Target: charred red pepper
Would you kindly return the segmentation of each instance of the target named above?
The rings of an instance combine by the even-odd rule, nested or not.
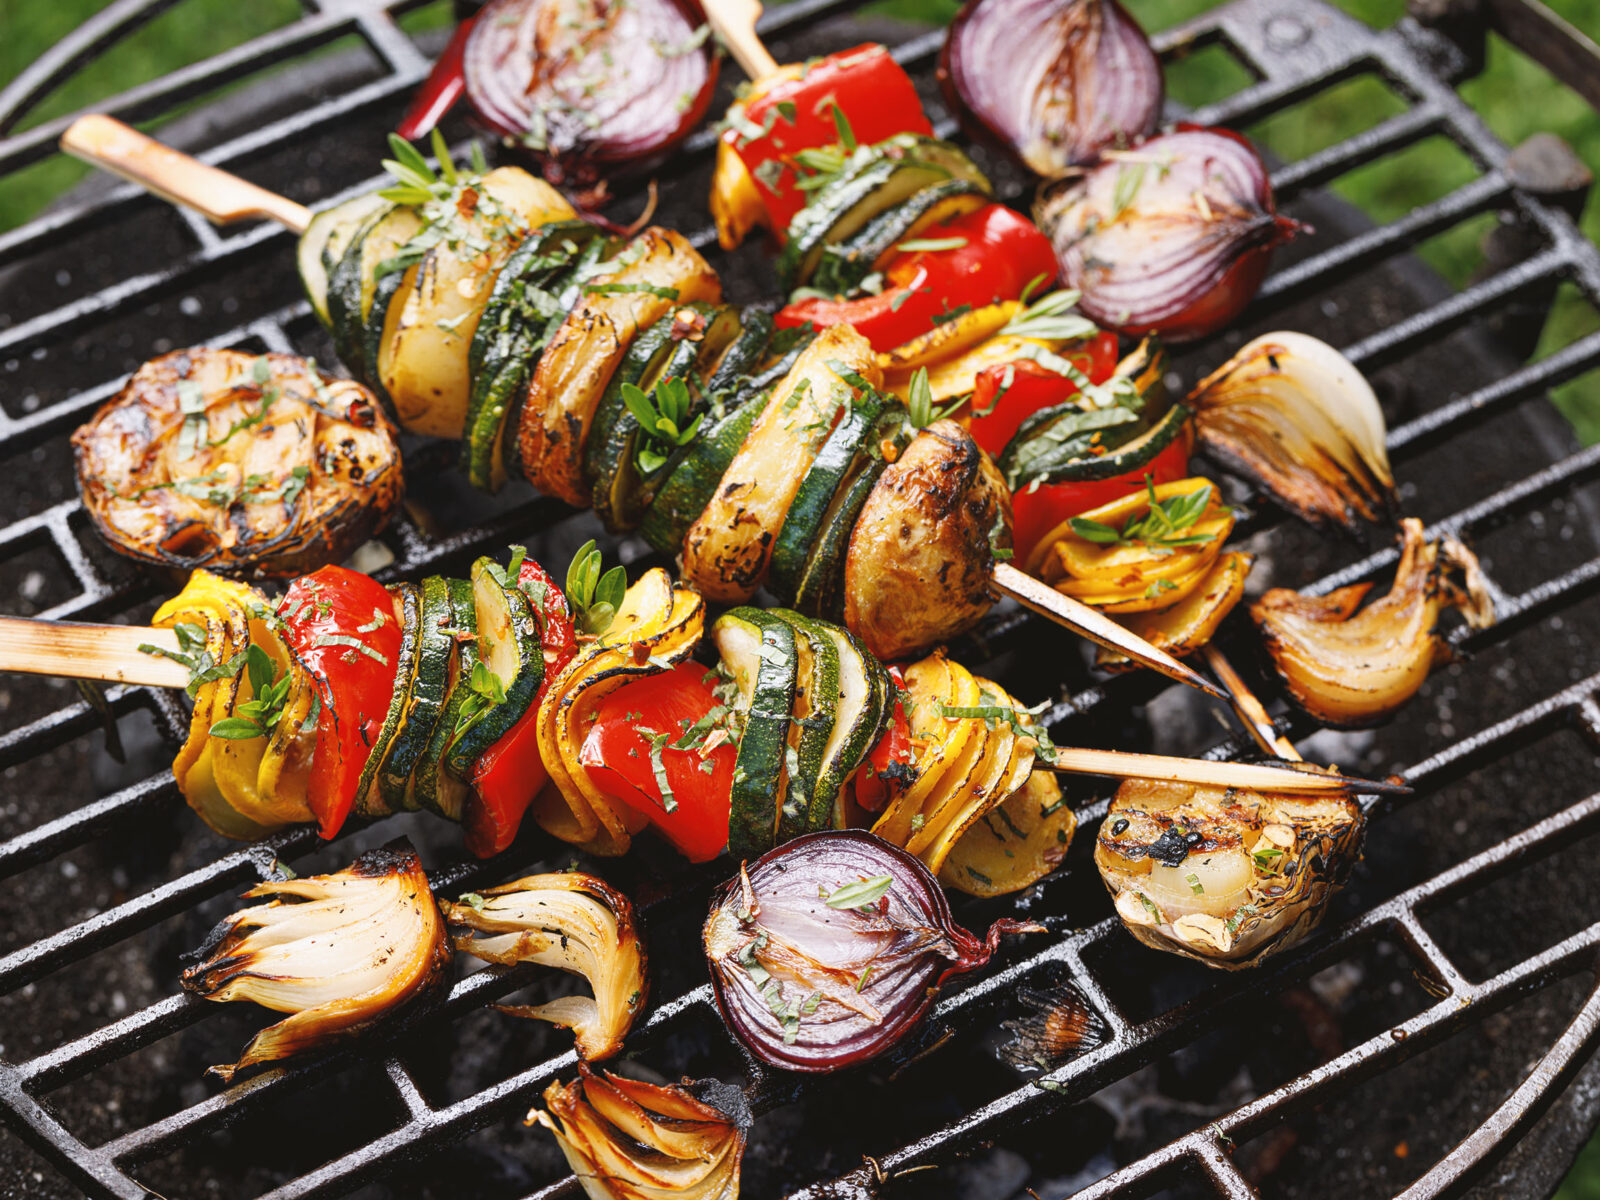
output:
[[[853,782],[855,801],[865,812],[878,813],[883,811],[896,794],[909,786],[916,776],[916,756],[905,711],[903,677],[899,667],[890,667],[890,673],[896,684],[896,694],[890,722],[875,744]]]
[[[1026,217],[999,204],[990,204],[921,233],[925,239],[964,239],[959,247],[899,254],[886,268],[883,293],[854,299],[804,299],[781,308],[774,319],[779,327],[796,327],[808,322],[817,327],[849,323],[879,351],[888,351],[967,311],[1041,291],[1057,276],[1056,258],[1048,240]]]
[[[933,134],[911,79],[882,45],[866,44],[825,57],[806,67],[799,78],[779,83],[749,103],[744,120],[724,131],[722,138],[734,148],[756,182],[773,228],[780,240],[792,217],[804,206],[808,195],[796,185],[803,173],[794,164],[799,152],[839,144],[840,136],[834,113],[835,106],[843,113],[856,143],[869,146],[901,133]]]
[[[308,802],[324,839],[337,834],[354,804],[356,787],[386,716],[396,683],[401,630],[391,595],[384,586],[362,574],[337,566],[328,566],[294,581],[278,604],[285,640],[316,683],[318,695],[315,750],[308,784]]]
[[[463,813],[466,845],[478,857],[488,857],[506,849],[514,839],[527,806],[549,779],[538,747],[537,720],[539,706],[554,679],[576,654],[577,644],[572,615],[564,595],[539,564],[525,559],[519,568],[518,583],[530,599],[539,623],[545,664],[543,681],[533,703],[518,721],[479,757],[472,772],[472,790]]]
[[[1022,359],[984,369],[977,375],[971,400],[962,414],[973,438],[992,458],[997,460],[1024,421],[1034,413],[1064,402],[1077,393],[1078,387],[1071,380],[1033,360]],[[1097,385],[1112,377],[1118,361],[1118,340],[1115,334],[1103,331],[1074,349],[1062,351],[1060,355]]]
[[[687,858],[697,863],[715,858],[727,843],[733,774],[737,755],[736,743],[722,729],[721,722],[727,710],[713,691],[714,673],[691,661],[622,686],[602,703],[579,755],[594,781],[609,795],[641,815]]]
[[[461,21],[421,87],[413,97],[396,129],[399,136],[409,141],[414,141],[428,135],[465,93],[464,48],[477,18],[473,16]]]

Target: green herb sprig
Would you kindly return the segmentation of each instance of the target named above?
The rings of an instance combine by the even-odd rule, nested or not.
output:
[[[642,433],[635,455],[639,470],[648,476],[666,464],[672,452],[691,443],[697,435],[703,422],[704,412],[690,418],[692,396],[687,383],[681,379],[669,377],[660,381],[648,394],[632,383],[621,384],[621,397],[624,404],[640,425]]]
[[[1206,544],[1214,539],[1214,534],[1190,534],[1183,531],[1193,528],[1211,501],[1212,487],[1206,484],[1192,492],[1174,496],[1164,501],[1158,500],[1152,475],[1145,476],[1149,509],[1144,514],[1131,518],[1121,530],[1095,520],[1075,517],[1069,521],[1074,533],[1090,542],[1106,545],[1142,544],[1153,550],[1168,551],[1175,547]]]
[[[1062,289],[1046,295],[1014,316],[999,332],[1004,335],[1045,340],[1077,340],[1095,336],[1099,328],[1091,321],[1074,310],[1082,294],[1076,289]]]
[[[209,735],[227,740],[246,740],[270,736],[282,716],[293,678],[287,670],[278,676],[276,666],[268,653],[260,645],[252,644],[244,652],[244,668],[253,693],[252,699],[236,704],[231,715],[216,722],[209,728]]]
[[[844,910],[860,909],[873,905],[888,892],[893,882],[892,876],[885,874],[843,885],[830,893],[824,893],[819,887],[819,894],[829,908]]]
[[[592,538],[575,554],[567,572],[565,590],[568,603],[573,610],[575,627],[588,634],[598,637],[609,629],[622,603],[627,587],[626,571],[620,565],[603,572],[603,556]]]

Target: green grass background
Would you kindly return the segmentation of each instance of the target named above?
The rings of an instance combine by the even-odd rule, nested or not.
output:
[[[296,18],[299,0],[183,0],[76,76],[30,116],[25,125],[62,114],[242,42]],[[1563,136],[1592,170],[1600,171],[1600,119],[1580,98],[1497,38],[1491,38],[1485,72],[1462,86],[1462,94],[1500,138],[1512,146],[1540,130]],[[1404,109],[1403,100],[1374,78],[1358,78],[1333,88],[1244,130],[1286,161],[1301,158]],[[1390,220],[1465,183],[1477,172],[1455,145],[1436,137],[1340,178],[1332,188],[1380,221]],[[7,83],[53,43],[103,6],[103,0],[0,0],[0,85]],[[0,231],[22,224],[85,174],[87,167],[58,155],[6,179],[0,190]],[[1250,81],[1246,69],[1218,47],[1176,64],[1169,72],[1170,91],[1182,102],[1195,105],[1225,96]],[[1436,236],[1419,249],[1423,258],[1455,285],[1462,285],[1482,266],[1481,239],[1495,219],[1491,213]],[[1547,354],[1600,327],[1600,316],[1568,285],[1559,296],[1536,355]],[[1587,444],[1600,439],[1600,378],[1586,376],[1556,390],[1556,400]],[[1124,0],[1149,31],[1158,31],[1207,9],[1215,0]],[[1558,1200],[1600,1200],[1600,1143],[1588,1146],[1558,1196]],[[878,11],[912,20],[943,24],[956,12],[959,0],[878,0]],[[1388,26],[1403,15],[1405,0],[1335,0],[1347,12],[1378,27]],[[1591,35],[1600,34],[1600,0],[1548,0],[1552,8]],[[402,20],[410,31],[446,24],[450,18],[448,3],[437,0]],[[1600,242],[1600,201],[1592,198],[1582,218],[1586,234]]]

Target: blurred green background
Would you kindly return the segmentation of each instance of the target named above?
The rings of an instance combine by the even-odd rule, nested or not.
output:
[[[184,0],[79,74],[30,117],[29,123],[66,113],[291,21],[300,11],[298,0]],[[1499,39],[1491,37],[1486,70],[1460,90],[1500,139],[1513,146],[1537,131],[1563,136],[1592,170],[1600,171],[1600,119],[1582,100]],[[1244,130],[1285,161],[1301,158],[1403,110],[1405,101],[1377,79],[1363,76],[1330,89]],[[1450,142],[1437,136],[1340,178],[1332,188],[1382,222],[1462,186],[1477,173],[1470,160]],[[0,0],[0,86],[12,79],[41,52],[103,6],[103,0]],[[0,231],[24,223],[87,171],[82,165],[58,155],[8,179],[0,193]],[[1248,71],[1218,46],[1175,64],[1168,73],[1169,88],[1179,101],[1193,105],[1224,97],[1250,81]],[[1456,286],[1465,283],[1484,263],[1479,243],[1496,218],[1488,213],[1428,240],[1418,252]],[[1568,284],[1561,292],[1536,355],[1545,355],[1600,327],[1600,317]],[[1600,440],[1600,379],[1585,377],[1557,389],[1556,400],[1586,443]],[[1158,31],[1210,8],[1215,0],[1124,0],[1149,31]],[[1599,1138],[1586,1149],[1558,1195],[1558,1200],[1600,1200],[1600,1142]],[[915,21],[945,23],[959,7],[959,0],[878,0],[877,11]],[[1404,14],[1404,0],[1335,0],[1344,10],[1378,27],[1388,26]],[[1600,0],[1548,0],[1552,8],[1589,34],[1600,33]],[[437,0],[402,19],[412,32],[449,23],[449,3]],[[1592,197],[1582,219],[1587,236],[1600,242],[1600,202]]]

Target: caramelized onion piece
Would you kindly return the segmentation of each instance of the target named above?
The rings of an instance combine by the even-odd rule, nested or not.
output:
[[[1172,132],[1149,138],[1128,150],[1106,151],[1099,164],[1046,190],[1035,205],[1035,218],[1054,243],[1065,284],[1082,292],[1078,310],[1098,324],[1125,334],[1158,333],[1172,341],[1195,339],[1225,326],[1237,316],[1260,287],[1272,248],[1304,228],[1297,221],[1277,215],[1265,165],[1248,140],[1226,129],[1180,125]]]
[[[982,940],[953,923],[947,902],[932,876],[916,857],[866,832],[846,830],[803,835],[770,851],[717,892],[702,935],[718,1005],[729,1030],[753,1056],[773,1066],[801,1072],[830,1072],[883,1054],[919,1025],[944,980],[985,965],[1006,933],[1042,931],[1035,923],[1004,919],[996,922]]]
[[[483,120],[499,133],[532,153],[550,182],[589,185],[601,180],[606,168],[626,164],[649,167],[700,122],[709,106],[716,79],[716,62],[698,6],[686,0],[493,0],[480,14],[466,44],[463,63],[468,98]]]
[[[1126,145],[1154,131],[1160,119],[1164,88],[1161,66],[1141,27],[1116,0],[968,0],[952,23],[943,50],[938,76],[951,109],[966,114],[990,135],[1012,148],[1028,167],[1049,179],[1061,176],[1067,168],[1092,161],[1107,146]]]
[[[690,1200],[738,1200],[743,1150],[751,1117],[738,1089],[712,1080],[683,1086],[660,1086],[593,1071],[580,1061],[580,1077],[568,1085],[553,1081],[543,1095],[548,1111],[531,1112],[527,1120],[552,1132],[589,1200],[657,1200],[668,1195]]]
[[[72,438],[80,493],[96,528],[114,550],[136,560],[171,567],[197,567],[246,578],[288,578],[343,559],[384,526],[403,495],[401,460],[395,427],[363,386],[320,373],[307,360],[275,353],[258,356],[227,349],[198,348],[172,352],[146,363]]]
[[[330,875],[265,882],[244,893],[246,899],[270,898],[267,903],[244,909],[221,922],[195,956],[203,960],[183,973],[181,986],[198,996],[220,1002],[247,1000],[292,1016],[256,1034],[237,1063],[209,1068],[225,1082],[251,1066],[286,1058],[363,1031],[437,982],[451,956],[445,925],[416,852],[403,839],[361,855],[351,867]]]
[[[1248,967],[1300,940],[1319,924],[1331,896],[1343,885],[1358,858],[1364,820],[1359,804],[1346,795],[1267,793],[1136,779],[1123,782],[1111,804],[1096,843],[1095,862],[1126,927],[1141,943],[1226,969]]]
[[[570,996],[535,1006],[499,1006],[510,1015],[545,1020],[573,1030],[581,1057],[594,1062],[617,1054],[638,1013],[642,1012],[648,991],[647,959],[633,909],[627,897],[594,876],[575,872],[532,876],[444,905],[456,950],[505,966],[531,961],[582,976],[590,984],[594,997]]]
[[[1494,611],[1474,554],[1448,534],[1437,542],[1426,542],[1421,522],[1410,518],[1401,522],[1403,546],[1394,582],[1388,594],[1356,612],[1372,584],[1364,583],[1341,588],[1325,596],[1306,596],[1288,589],[1273,588],[1251,607],[1251,613],[1293,701],[1325,724],[1350,727],[1376,723],[1397,709],[1420,688],[1435,661],[1448,659],[1450,650],[1435,629],[1443,609],[1458,609],[1470,627],[1480,630],[1494,621]]]
[[[1362,521],[1380,521],[1392,515],[1396,504],[1395,485],[1387,455],[1385,421],[1376,396],[1357,368],[1327,343],[1298,332],[1276,332],[1252,340],[1196,387],[1190,398],[1200,444],[1216,458],[1262,486],[1287,508],[1310,523],[1337,525],[1354,532]]]

